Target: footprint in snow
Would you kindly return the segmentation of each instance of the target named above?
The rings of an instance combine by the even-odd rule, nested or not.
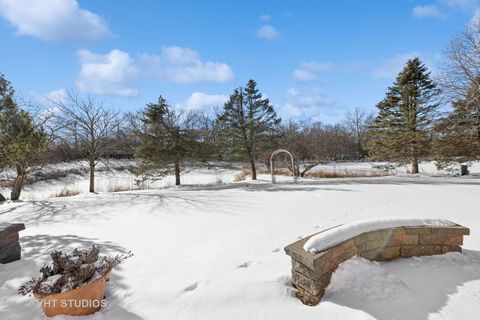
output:
[[[297,290],[293,287],[292,283],[291,278],[290,276],[280,276],[282,277],[278,278],[278,282],[285,286],[286,292],[288,296],[292,297],[296,297],[296,294]]]
[[[320,228],[319,225],[317,225],[313,228],[318,229]]]
[[[252,261],[248,261],[246,262],[245,262],[241,264],[238,266],[236,267],[239,268],[247,268],[251,266],[256,264],[257,262]]]
[[[281,251],[279,250],[281,249],[277,248],[271,251],[274,253]]]
[[[191,292],[197,289],[200,283],[199,282],[195,282],[195,283],[189,286],[184,289],[184,292]]]

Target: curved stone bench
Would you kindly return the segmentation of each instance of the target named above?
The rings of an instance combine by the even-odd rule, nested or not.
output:
[[[374,261],[387,261],[395,259],[417,256],[441,254],[454,251],[460,253],[464,235],[469,235],[469,229],[457,224],[450,226],[432,226],[396,227],[364,232],[316,253],[309,252],[304,249],[305,243],[311,238],[321,233],[315,234],[288,245],[285,249],[286,254],[291,257],[292,265],[292,283],[297,289],[297,296],[305,305],[315,305],[319,303],[330,281],[332,274],[340,263],[354,256],[359,256]]]

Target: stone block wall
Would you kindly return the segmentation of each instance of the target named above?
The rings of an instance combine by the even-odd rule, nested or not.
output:
[[[25,228],[24,224],[0,224],[0,263],[4,264],[18,260],[21,258],[21,248],[19,242],[19,231],[24,230]]]
[[[285,247],[286,254],[291,257],[292,265],[292,283],[297,289],[297,296],[304,304],[315,305],[319,303],[330,281],[332,274],[340,263],[354,256],[360,256],[373,261],[387,261],[395,259],[417,256],[441,254],[454,251],[461,252],[461,246],[463,242],[463,236],[469,234],[469,229],[458,224],[457,226],[439,227],[422,226],[418,227],[398,227],[368,232],[364,233],[331,247],[324,251],[315,254],[305,251],[303,247],[307,240],[314,235],[302,239]]]

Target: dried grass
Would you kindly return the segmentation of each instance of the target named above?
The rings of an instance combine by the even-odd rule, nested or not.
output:
[[[80,191],[76,189],[70,189],[66,187],[63,188],[63,189],[55,194],[55,197],[69,197],[74,196],[80,194]]]
[[[349,178],[372,177],[380,177],[393,175],[390,172],[377,170],[371,171],[350,170],[346,169],[342,170],[334,169],[322,169],[320,170],[310,171],[305,174],[305,177],[314,178]],[[292,172],[287,169],[275,169],[275,175],[292,177]],[[264,169],[259,172],[265,174],[271,174],[270,170]]]
[[[291,171],[287,169],[283,168],[284,169],[275,169],[274,172],[275,175],[287,176],[291,176],[293,175]],[[262,169],[257,172],[260,174],[266,174],[270,175],[271,174],[271,170],[269,169]]]
[[[245,181],[246,177],[250,175],[250,171],[247,169],[242,169],[240,172],[235,175],[234,180],[235,182],[244,181]]]
[[[127,186],[123,185],[114,185],[112,186],[108,186],[107,191],[110,192],[120,192],[133,190],[133,189]]]
[[[390,173],[383,171],[359,171],[351,170],[345,169],[347,170],[318,170],[309,172],[304,176],[315,178],[350,178],[371,177],[380,177],[392,175]]]

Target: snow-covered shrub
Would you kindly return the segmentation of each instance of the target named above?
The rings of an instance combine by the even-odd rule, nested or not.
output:
[[[242,169],[239,173],[236,174],[234,180],[236,182],[243,181],[247,178],[246,177],[250,175],[250,171],[246,169]]]
[[[42,275],[37,278],[33,278],[29,281],[23,284],[18,290],[19,294],[26,295],[32,292],[48,295],[69,291],[75,289],[91,282],[101,277],[107,272],[120,264],[126,259],[133,255],[130,251],[126,255],[106,256],[99,256],[100,252],[100,248],[94,245],[90,248],[83,250],[79,250],[75,249],[71,254],[67,254],[60,251],[55,251],[50,254],[52,261],[52,265],[44,265],[40,270]]]
[[[386,164],[381,164],[373,165],[372,168],[378,170],[383,171],[385,174],[390,175],[394,173],[396,169],[396,166],[393,164],[390,163]]]

